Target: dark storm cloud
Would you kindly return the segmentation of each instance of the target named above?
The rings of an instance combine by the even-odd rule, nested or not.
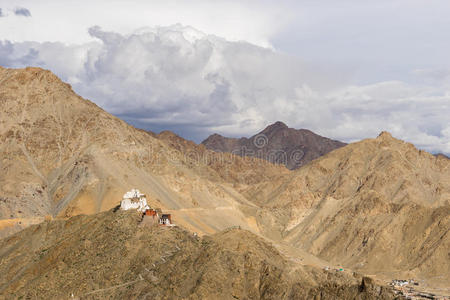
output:
[[[27,8],[19,7],[15,9],[14,10],[14,14],[18,16],[31,17],[31,13],[30,12]]]

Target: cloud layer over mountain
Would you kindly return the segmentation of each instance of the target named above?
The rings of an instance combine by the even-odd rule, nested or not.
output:
[[[277,120],[282,120],[292,127],[308,128],[320,134],[345,141],[351,141],[374,136],[383,130],[388,130],[395,136],[412,142],[429,151],[450,153],[450,70],[412,70],[419,83],[414,85],[401,81],[376,82],[365,85],[352,85],[338,69],[328,69],[326,74],[314,66],[279,52],[244,42],[231,42],[216,36],[207,35],[192,28],[179,25],[172,26],[142,29],[128,35],[105,31],[98,27],[91,27],[88,33],[98,41],[77,45],[67,45],[56,42],[0,42],[0,65],[10,67],[37,66],[50,69],[70,83],[78,93],[137,126],[157,131],[161,129],[171,129],[187,137],[199,140],[212,132],[235,136],[250,134]]]

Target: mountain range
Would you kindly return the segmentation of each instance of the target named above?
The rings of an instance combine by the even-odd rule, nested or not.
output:
[[[136,294],[120,288],[111,297],[139,297],[152,292],[163,300],[162,291],[168,289],[172,298],[201,297],[287,299],[298,289],[304,295],[324,294],[323,298],[339,298],[338,290],[345,294],[344,298],[355,298],[369,284],[351,272],[342,278],[322,268],[353,270],[361,274],[369,274],[377,282],[370,285],[388,300],[395,296],[380,286],[395,278],[403,277],[420,279],[420,288],[448,294],[450,263],[450,160],[442,156],[434,156],[383,131],[379,136],[347,145],[318,136],[308,130],[294,130],[279,121],[251,138],[236,140],[213,136],[199,145],[166,130],[158,134],[135,128],[74,93],[71,87],[49,71],[37,68],[10,69],[0,68],[0,231],[3,236],[0,257],[2,274],[9,274],[1,280],[0,293],[34,297],[31,291],[39,291],[52,297],[59,297],[70,289],[81,295],[134,281]],[[179,229],[142,229],[133,215],[114,211],[124,192],[137,187],[147,195],[149,205],[171,213]],[[235,144],[267,154],[280,149],[286,153],[304,153],[298,162],[264,159],[258,155],[234,155]],[[161,268],[152,269],[153,275],[143,269],[156,260],[163,248],[172,253],[174,244],[194,256],[176,256]],[[157,277],[158,288],[149,289],[144,286],[153,276]],[[226,268],[230,257],[237,257],[231,266],[235,272]],[[115,266],[118,257],[125,257],[122,265]],[[146,248],[153,240],[158,241],[150,250]],[[242,278],[250,283],[246,286],[240,285]],[[168,273],[174,267],[178,276]],[[203,277],[193,276],[199,269]],[[210,149],[219,144],[219,152]],[[194,232],[199,240],[191,240]],[[196,261],[194,269],[187,268]],[[279,289],[290,292],[279,294]]]

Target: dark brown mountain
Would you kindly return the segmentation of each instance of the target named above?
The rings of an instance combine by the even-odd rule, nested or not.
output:
[[[207,148],[219,152],[230,152],[242,156],[258,157],[269,161],[273,163],[284,164],[290,170],[296,169],[321,156],[346,145],[345,143],[320,136],[309,130],[305,129],[298,129],[290,128],[282,122],[279,121],[267,127],[259,133],[249,138],[232,138],[224,137],[218,134],[214,134],[205,139],[202,143]]]

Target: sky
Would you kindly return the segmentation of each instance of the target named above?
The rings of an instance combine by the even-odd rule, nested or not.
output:
[[[200,0],[132,1],[105,0],[91,1],[10,1],[0,0],[0,65],[7,67],[39,66],[50,70],[72,85],[76,92],[137,127],[157,132],[167,129],[198,143],[212,133],[236,137],[253,135],[274,121],[282,121],[293,128],[306,128],[324,136],[348,142],[377,136],[381,131],[390,131],[393,136],[414,143],[418,148],[450,154],[450,2],[446,0],[369,0],[225,1]]]

